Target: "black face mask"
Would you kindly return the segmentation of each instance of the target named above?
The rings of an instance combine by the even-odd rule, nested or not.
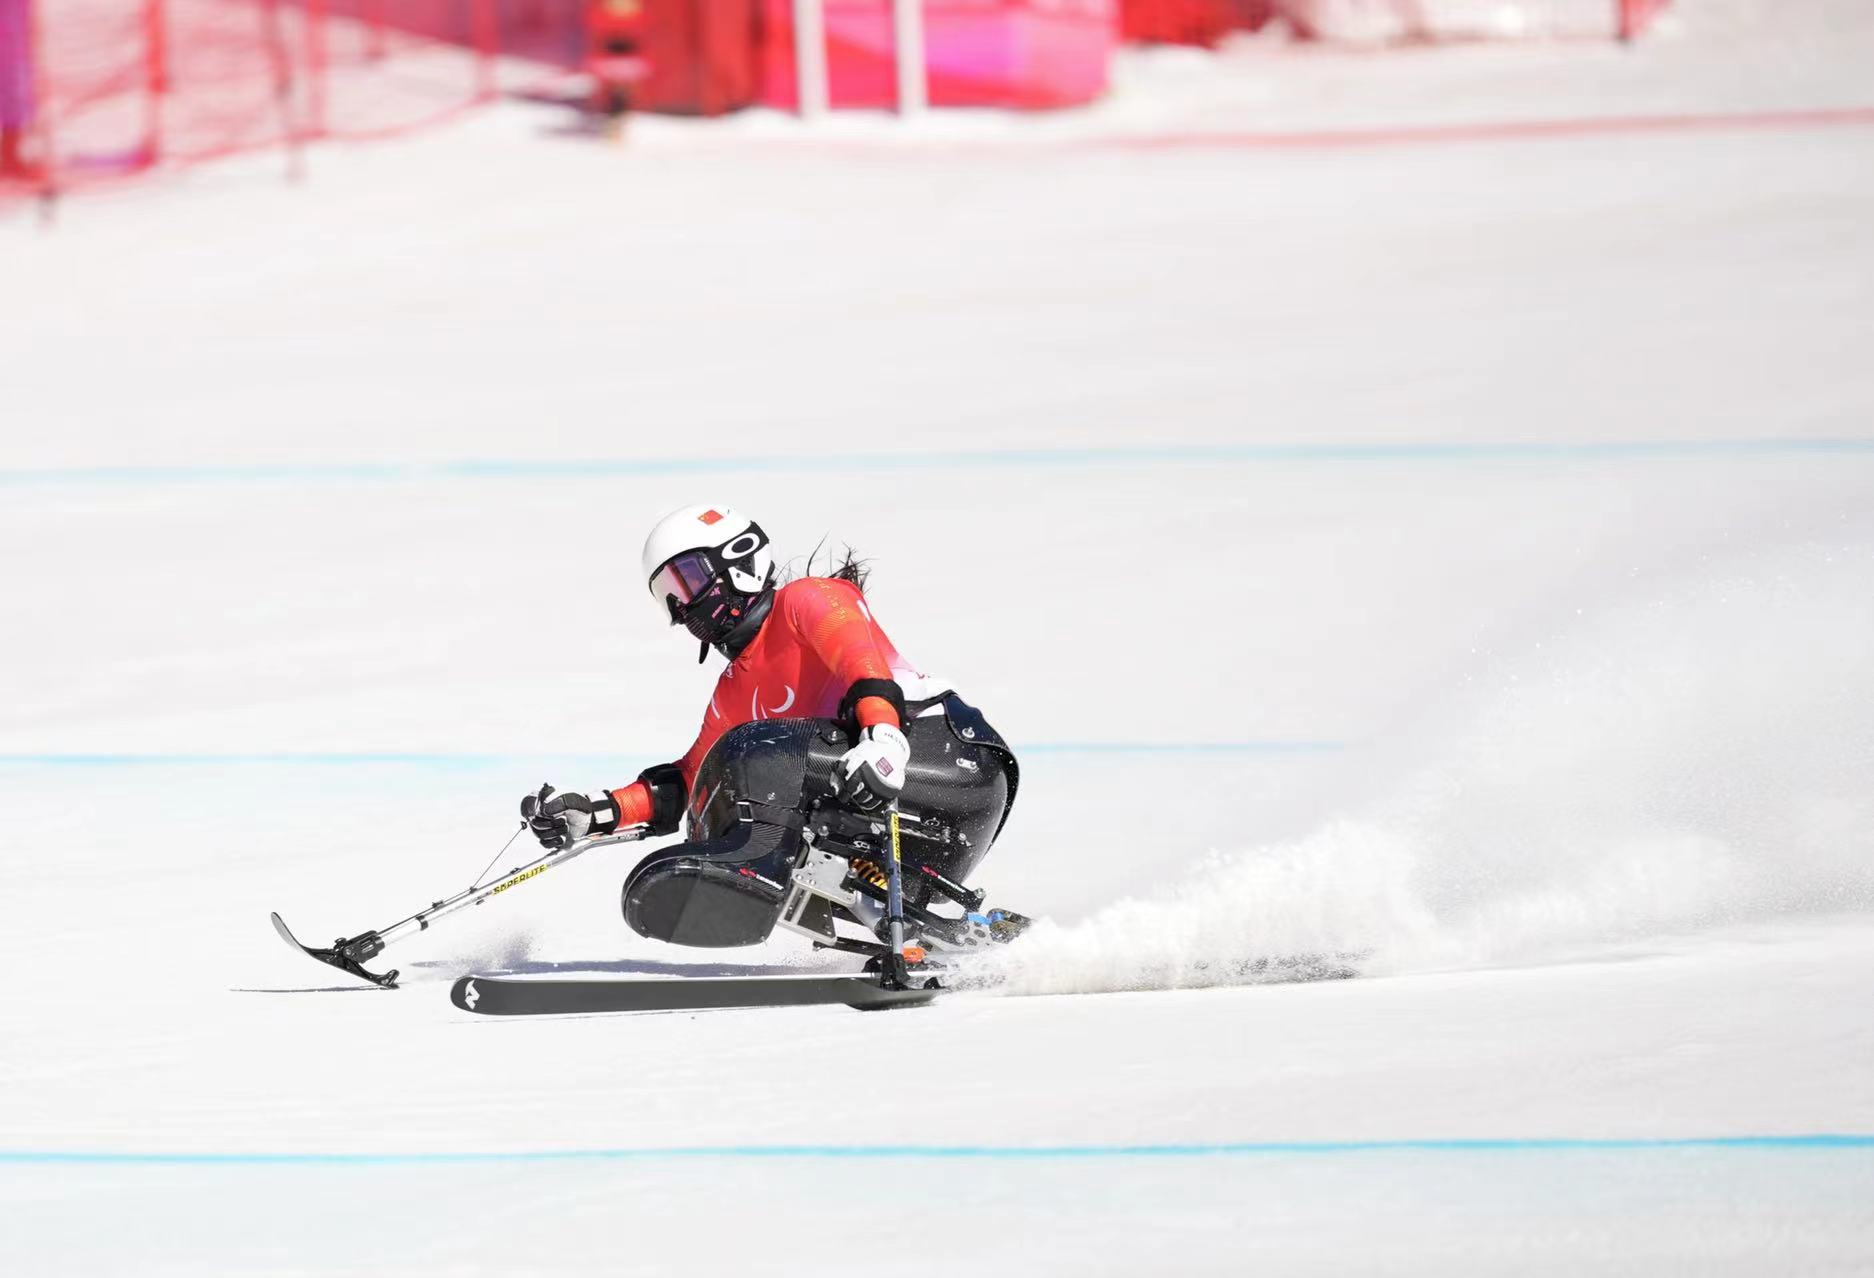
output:
[[[751,596],[732,590],[719,578],[687,606],[677,604],[674,598],[666,598],[672,617],[699,641],[699,664],[705,659],[710,648],[717,647],[733,660],[753,639],[771,607],[773,588],[767,585],[759,594]]]
[[[770,586],[751,600],[740,622],[716,645],[723,655],[732,661],[739,657],[761,632],[771,608],[775,592]]]

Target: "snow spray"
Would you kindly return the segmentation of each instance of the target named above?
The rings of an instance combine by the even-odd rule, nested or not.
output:
[[[1212,855],[1162,891],[1114,903],[1076,924],[1040,925],[997,964],[1011,992],[1038,993],[1237,984],[1333,973],[1337,964],[1367,974],[1552,961],[1650,938],[1796,915],[1874,911],[1874,528],[1855,536],[1790,546],[1646,584],[1570,617],[1511,656],[1474,671],[1358,761],[1367,797],[1296,841]]]

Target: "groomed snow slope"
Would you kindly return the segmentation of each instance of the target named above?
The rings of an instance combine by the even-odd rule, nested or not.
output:
[[[0,963],[12,978],[0,1051],[0,1265],[9,1273],[813,1273],[859,1265],[993,1264],[1026,1273],[1853,1273],[1874,1266],[1874,385],[1874,133],[1800,130],[1281,153],[920,142],[769,151],[738,127],[659,128],[622,153],[552,136],[552,117],[513,106],[440,137],[315,157],[313,184],[291,192],[241,164],[168,189],[69,205],[55,233],[0,226],[1,336],[0,789],[9,821]],[[637,539],[656,512],[701,497],[747,506],[800,554],[828,533],[875,558],[874,604],[901,647],[986,707],[1025,759],[1021,804],[984,877],[999,899],[1051,921],[1010,957],[1009,990],[876,1017],[835,1010],[503,1023],[456,1014],[443,989],[463,969],[700,971],[813,961],[789,943],[716,956],[642,944],[616,918],[625,857],[592,857],[403,948],[404,991],[342,990],[272,937],[269,908],[315,939],[383,923],[463,882],[503,841],[528,787],[614,785],[686,745],[714,674],[656,620],[634,583]],[[1357,952],[1361,980],[1245,985],[1259,956]],[[1413,54],[1427,85],[1508,52]]]

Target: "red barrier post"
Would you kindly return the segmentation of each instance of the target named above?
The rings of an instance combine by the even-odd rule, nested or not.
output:
[[[500,45],[498,21],[494,0],[471,0],[473,29],[476,52],[476,96],[479,101],[492,101],[496,95],[496,59]]]
[[[53,109],[46,95],[45,50],[44,35],[36,4],[31,0],[26,0],[25,9],[27,47],[26,87],[30,116],[23,135],[32,138],[36,157],[28,162],[27,177],[34,182],[42,202],[43,213],[49,220],[57,189],[58,156],[56,152]]]
[[[387,52],[386,26],[379,3],[374,0],[365,0],[363,6],[363,17],[367,34],[367,57],[373,61],[383,60]]]
[[[145,0],[144,9],[146,109],[145,114],[145,134],[138,168],[154,167],[159,161],[163,152],[165,99],[170,88],[165,0]]]
[[[328,51],[326,41],[326,0],[304,0],[307,94],[307,117],[306,128],[309,138],[325,137],[328,129],[327,106]]]
[[[280,10],[280,0],[265,0],[259,15],[262,23],[262,37],[271,72],[273,93],[279,115],[282,141],[288,157],[288,180],[297,183],[304,178],[303,137],[293,109],[293,80],[292,61],[287,47]]]

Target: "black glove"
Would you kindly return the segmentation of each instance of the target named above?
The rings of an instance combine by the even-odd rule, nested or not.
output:
[[[539,793],[526,795],[521,802],[521,815],[541,844],[550,850],[564,850],[577,841],[592,835],[609,834],[616,830],[620,813],[609,792],[592,799],[579,793],[553,794],[552,786],[543,786]]]

